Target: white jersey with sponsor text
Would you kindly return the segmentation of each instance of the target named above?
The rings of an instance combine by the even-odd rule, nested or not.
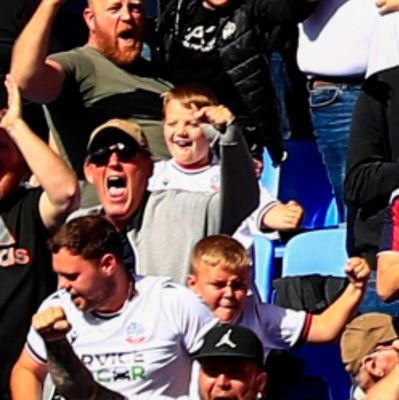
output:
[[[66,292],[58,291],[42,303],[41,310],[55,305],[62,306],[72,327],[67,337],[76,353],[93,375],[96,380],[105,386],[131,399],[138,395],[156,398],[161,396],[180,397],[188,394],[192,364],[189,354],[197,350],[198,341],[208,329],[217,322],[200,299],[185,287],[172,283],[169,278],[147,276],[136,279],[137,294],[117,313],[110,315],[101,315],[93,313],[83,313],[77,309]],[[46,362],[46,351],[42,339],[32,327],[28,335],[27,348],[40,362]]]

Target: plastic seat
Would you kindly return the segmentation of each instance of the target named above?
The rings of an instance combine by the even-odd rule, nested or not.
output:
[[[336,206],[333,190],[328,178],[326,170],[316,144],[315,140],[307,139],[309,140],[286,140],[285,147],[288,153],[288,157],[281,165],[280,169],[279,188],[277,196],[282,202],[286,202],[290,200],[296,200],[303,206],[305,211],[302,226],[305,229],[314,229],[328,227],[338,226],[340,220]]]
[[[270,302],[272,290],[272,281],[275,277],[274,243],[265,236],[256,235],[254,236],[253,253],[253,264],[254,282],[259,296],[262,302]]]
[[[263,155],[263,170],[260,179],[261,184],[275,197],[278,197],[279,184],[280,174],[280,167],[274,167],[271,159],[267,150],[264,150]]]
[[[296,236],[287,243],[282,265],[282,276],[298,276],[312,274],[330,275],[340,277],[345,277],[344,268],[348,258],[345,247],[346,230],[342,228],[334,228],[303,233]],[[305,375],[320,376],[328,383],[332,400],[348,400],[350,389],[350,378],[341,361],[339,343],[335,342],[327,344],[305,344],[293,352],[298,355],[305,361]]]
[[[299,276],[317,273],[324,275],[330,275],[340,277],[345,277],[345,272],[344,268],[348,258],[345,245],[346,239],[346,228],[331,228],[301,233],[290,239],[286,245],[282,265],[282,276]]]

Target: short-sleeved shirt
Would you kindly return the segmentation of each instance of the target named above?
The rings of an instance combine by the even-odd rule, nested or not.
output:
[[[305,312],[290,309],[286,309],[272,304],[261,302],[253,295],[247,297],[245,307],[236,324],[250,329],[256,333],[262,342],[265,352],[265,357],[273,349],[289,349],[305,340],[311,323],[312,315]]]
[[[76,308],[67,293],[60,291],[51,296],[42,304],[41,309],[57,305],[62,307],[72,328],[67,337],[75,352],[92,374],[95,380],[109,388],[131,399],[138,395],[148,395],[148,399],[160,396],[180,397],[188,394],[192,363],[190,355],[198,349],[203,334],[218,322],[198,297],[186,288],[172,283],[169,278],[147,276],[137,278],[135,286],[138,295],[127,301],[120,311],[111,315],[104,315],[93,312],[83,313]],[[27,349],[39,362],[46,363],[46,352],[44,342],[32,327],[27,338]]]
[[[220,161],[214,156],[212,162],[204,167],[193,169],[188,169],[178,165],[174,159],[166,160],[162,160],[155,163],[153,174],[149,182],[149,190],[154,191],[172,189],[180,189],[197,192],[216,192],[220,190],[221,184],[221,176]],[[250,248],[253,243],[253,235],[261,233],[262,221],[264,215],[279,202],[275,199],[265,187],[259,184],[260,195],[259,204],[256,210],[247,218],[241,223],[234,234],[234,237],[243,244],[246,249]],[[266,234],[271,239],[278,239],[279,235],[275,230]]]
[[[1,345],[0,358],[0,393],[8,392],[9,374],[23,347],[33,314],[42,301],[56,288],[56,276],[52,270],[51,255],[46,244],[49,234],[41,219],[39,211],[39,201],[42,193],[42,189],[27,189],[22,187],[19,191],[9,199],[0,201],[0,341]]]
[[[169,155],[163,138],[161,125],[162,113],[162,101],[160,94],[170,89],[171,85],[164,81],[156,78],[149,63],[142,59],[135,62],[132,66],[123,68],[116,65],[95,49],[87,45],[70,51],[53,54],[50,58],[58,62],[62,67],[65,74],[65,81],[61,92],[57,99],[45,106],[47,120],[62,154],[81,179],[83,175],[82,168],[89,136],[95,127],[112,118],[132,119],[139,123],[143,128],[155,157],[164,158]]]
[[[399,189],[397,189],[392,193],[389,205],[386,210],[384,218],[384,223],[382,231],[380,238],[379,249],[380,252],[385,251],[399,251]]]

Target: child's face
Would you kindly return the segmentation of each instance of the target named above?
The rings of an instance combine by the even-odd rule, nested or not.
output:
[[[246,298],[249,285],[249,272],[246,270],[234,273],[227,270],[222,266],[213,267],[203,263],[199,264],[196,275],[190,274],[188,278],[188,284],[189,288],[199,295],[211,310],[215,316],[224,322],[234,322],[240,315],[244,308]]]
[[[183,106],[178,100],[170,100],[166,106],[164,111],[165,115],[163,122],[163,132],[166,144],[172,156],[179,165],[188,168],[200,168],[210,163],[210,153],[209,143],[200,126],[200,122],[195,116],[197,109],[194,105],[190,108]]]

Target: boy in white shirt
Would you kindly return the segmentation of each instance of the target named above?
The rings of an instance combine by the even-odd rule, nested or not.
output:
[[[219,104],[211,90],[201,85],[193,84],[187,84],[178,86],[165,93],[163,109],[163,131],[165,140],[172,159],[155,163],[153,175],[149,183],[149,190],[182,189],[186,190],[210,192],[219,190],[221,180],[219,161],[212,148],[216,141],[210,143],[203,129],[204,123],[209,123],[219,128],[223,131],[227,125],[234,120],[234,116],[228,108]],[[261,193],[259,206],[237,231],[237,235],[248,248],[247,240],[248,234],[255,234],[260,230],[275,231],[288,231],[298,229],[303,216],[303,208],[294,201],[290,201],[285,204],[281,203],[270,194],[267,189],[261,186]],[[262,171],[257,170],[258,177]]]
[[[320,343],[333,341],[338,337],[345,325],[355,313],[363,297],[370,272],[369,266],[364,259],[357,257],[349,258],[345,269],[349,282],[342,294],[327,308],[320,314],[314,315],[305,311],[298,311],[260,302],[255,295],[248,294],[251,282],[251,261],[245,248],[236,240],[226,235],[213,235],[200,240],[194,248],[192,255],[192,270],[187,279],[188,287],[200,296],[216,317],[225,323],[237,324],[253,330],[262,341],[266,355],[273,349],[288,349],[298,344],[306,342]]]

